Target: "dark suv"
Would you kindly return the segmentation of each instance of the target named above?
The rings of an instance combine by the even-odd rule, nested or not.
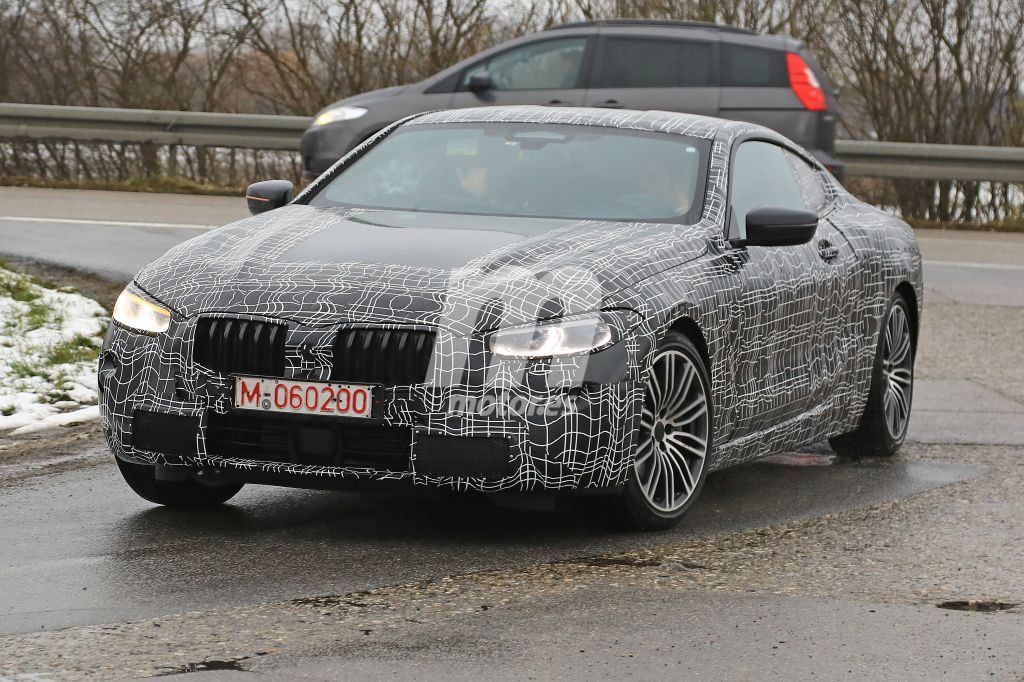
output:
[[[785,36],[763,35],[731,26],[690,22],[643,20],[610,20],[565,24],[498,45],[418,83],[372,91],[344,99],[319,112],[302,139],[303,166],[308,178],[316,177],[347,152],[379,130],[405,116],[430,110],[492,105],[526,104],[678,111],[755,122],[774,129],[808,149],[839,177],[842,169],[834,157],[837,98],[823,70],[803,43]]]

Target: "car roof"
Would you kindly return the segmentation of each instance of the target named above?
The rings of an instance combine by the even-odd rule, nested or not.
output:
[[[478,107],[444,110],[426,113],[407,120],[404,125],[495,122],[502,123],[544,123],[568,125],[595,126],[653,132],[670,133],[706,139],[712,139],[724,133],[728,137],[744,133],[752,133],[792,145],[783,137],[767,128],[755,124],[699,115],[667,111],[649,110],[644,111],[623,109],[612,110],[596,108],[521,105],[513,106]]]
[[[569,22],[551,26],[544,30],[548,31],[575,28],[604,27],[656,27],[679,28],[696,28],[741,33],[749,35],[759,35],[755,32],[738,26],[701,21],[662,20],[656,19],[626,19],[620,18],[599,20]]]
[[[782,50],[797,50],[803,45],[800,41],[789,36],[758,33],[754,31],[733,25],[698,21],[685,21],[650,19],[608,19],[604,20],[571,22],[552,26],[539,33],[529,34],[533,37],[555,31],[565,31],[576,34],[637,35],[652,37],[675,37],[679,38],[701,36],[726,42],[753,45]]]

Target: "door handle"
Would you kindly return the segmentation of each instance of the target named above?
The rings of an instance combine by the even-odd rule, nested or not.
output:
[[[823,239],[818,242],[818,248],[820,257],[825,261],[833,261],[839,254],[839,249],[826,239]]]
[[[626,106],[614,99],[610,99],[595,105],[599,108],[623,108]]]
[[[559,99],[552,99],[546,104],[551,105],[561,105],[566,103]]]

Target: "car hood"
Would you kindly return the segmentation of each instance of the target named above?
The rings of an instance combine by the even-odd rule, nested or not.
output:
[[[609,295],[651,275],[697,257],[708,248],[708,226],[692,226],[328,208],[291,205],[212,230],[175,247],[137,274],[136,283],[147,293],[182,316],[223,312],[287,318],[309,327],[350,322],[441,325],[465,331],[530,321],[549,316],[593,311],[602,307]]]
[[[400,94],[406,90],[407,86],[402,85],[400,86],[393,86],[369,91],[348,97],[344,99],[331,104],[328,109],[340,106],[365,104],[374,102],[373,101],[395,96]]]

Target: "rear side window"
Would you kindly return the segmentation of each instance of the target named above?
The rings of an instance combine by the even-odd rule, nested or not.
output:
[[[711,84],[712,53],[710,44],[700,42],[630,38],[608,38],[604,41],[597,71],[590,86],[594,88],[648,88],[705,86]]]
[[[741,144],[733,159],[731,198],[732,216],[740,235],[745,237],[745,220],[748,212],[766,206],[806,210],[804,199],[791,167],[782,148],[770,143],[759,141],[749,141]]]
[[[807,210],[820,214],[826,207],[828,203],[827,195],[819,172],[813,167],[795,154],[785,150],[784,154],[792,170],[797,182]]]
[[[729,44],[722,44],[722,85],[732,87],[789,87],[789,81],[785,51]]]
[[[484,71],[490,72],[493,89],[503,91],[552,89],[567,89],[576,87],[587,39],[583,37],[540,41],[509,50],[493,57],[486,62],[467,70],[461,85],[466,86],[473,74]]]

